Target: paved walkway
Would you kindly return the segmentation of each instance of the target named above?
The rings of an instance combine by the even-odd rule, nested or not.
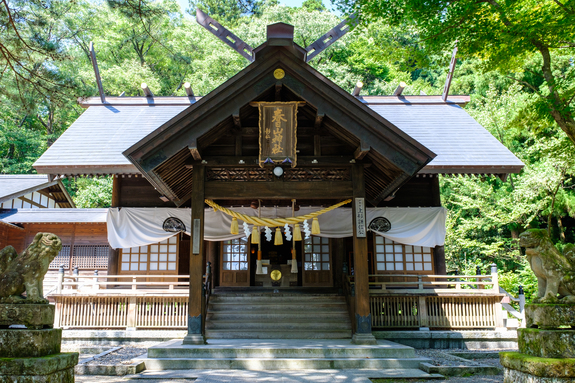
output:
[[[257,371],[235,370],[192,370],[170,371],[150,371],[135,375],[123,377],[99,376],[76,376],[76,383],[116,383],[123,382],[156,383],[181,383],[193,381],[199,383],[286,383],[371,383],[370,378],[388,378],[392,382],[401,382],[405,379],[410,378],[409,383],[418,382],[417,378],[426,373],[418,370],[410,370],[413,374],[405,374],[406,370],[312,370],[290,371]],[[450,383],[503,383],[503,375],[495,376],[452,377],[444,381]]]

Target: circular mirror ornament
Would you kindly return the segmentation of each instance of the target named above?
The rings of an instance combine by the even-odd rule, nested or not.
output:
[[[387,218],[383,217],[375,217],[369,224],[368,229],[372,231],[381,232],[388,232],[391,228],[391,224],[389,220]]]
[[[281,279],[282,275],[281,271],[276,269],[276,270],[271,271],[270,276],[273,281],[279,281]]]
[[[277,79],[279,80],[284,78],[285,77],[285,73],[283,69],[279,68],[278,68],[274,71],[273,75],[274,74],[275,79]]]
[[[178,218],[174,217],[168,217],[163,223],[162,227],[164,231],[169,232],[175,233],[184,232],[186,231],[186,227],[182,220]]]

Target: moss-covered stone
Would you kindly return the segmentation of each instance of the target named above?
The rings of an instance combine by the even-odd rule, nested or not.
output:
[[[0,326],[23,325],[33,329],[39,329],[43,327],[49,328],[53,327],[55,310],[55,306],[48,304],[6,304],[0,303]]]
[[[49,355],[41,357],[19,358],[0,358],[0,376],[17,375],[47,375],[62,370],[73,368],[78,362],[78,353],[61,353],[53,355]]]
[[[39,330],[19,329],[0,329],[0,358],[38,357],[60,353],[61,345],[62,329],[43,329]]]
[[[519,371],[505,368],[504,371],[504,376],[503,383],[574,383],[575,379],[571,378],[557,378],[541,377],[533,375]]]
[[[556,329],[561,326],[571,326],[575,329],[575,304],[572,303],[568,304],[529,304],[525,306],[526,324],[527,327],[537,327],[545,329]]]
[[[527,329],[518,329],[518,342],[519,352],[534,356],[546,358],[575,358],[575,330],[546,330],[526,328]]]
[[[6,382],[29,383],[75,383],[74,368],[68,368],[68,369],[57,371],[51,374],[45,375],[8,375],[4,376],[0,375],[0,382]]]
[[[556,378],[575,378],[575,358],[542,358],[528,355],[517,352],[500,352],[500,361],[503,367],[514,370],[541,377]]]

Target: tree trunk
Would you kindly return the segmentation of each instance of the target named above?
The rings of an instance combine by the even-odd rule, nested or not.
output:
[[[543,60],[542,71],[549,90],[549,95],[546,97],[550,107],[550,113],[559,126],[566,134],[573,144],[575,144],[575,117],[568,106],[561,98],[556,88],[556,81],[552,71],[551,62],[551,58],[549,48],[539,41],[532,41],[532,42],[542,55]]]

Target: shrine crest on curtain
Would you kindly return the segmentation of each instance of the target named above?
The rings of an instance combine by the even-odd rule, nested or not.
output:
[[[257,104],[259,111],[259,163],[261,167],[267,164],[289,164],[295,168],[297,161],[296,149],[297,145],[297,109],[299,104],[303,104],[303,102],[296,101],[294,102],[258,102]]]

